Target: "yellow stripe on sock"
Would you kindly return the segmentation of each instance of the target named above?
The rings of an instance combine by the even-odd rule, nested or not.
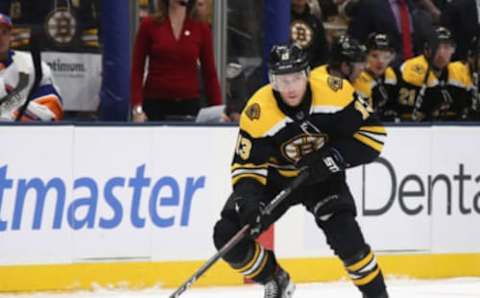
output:
[[[350,272],[355,272],[369,264],[370,262],[373,258],[373,253],[370,251],[368,255],[358,262],[351,265],[347,266],[347,270]]]
[[[268,254],[266,251],[264,255],[265,256],[261,264],[258,269],[251,273],[252,274],[246,275],[245,276],[245,277],[250,279],[254,278],[262,272],[265,267],[267,263],[268,258]]]
[[[362,278],[353,280],[354,284],[358,286],[362,286],[367,284],[371,282],[374,278],[378,276],[380,272],[380,268],[378,266],[377,269],[366,276]]]
[[[255,243],[255,252],[253,257],[247,264],[242,267],[238,269],[236,269],[237,271],[242,272],[247,271],[256,261],[259,255],[260,251],[260,245],[257,243]]]

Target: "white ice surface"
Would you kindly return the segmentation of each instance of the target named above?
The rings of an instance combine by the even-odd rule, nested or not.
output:
[[[401,279],[387,280],[387,284],[390,292],[390,298],[480,298],[480,278],[463,278],[459,279],[433,280],[430,281],[420,280],[411,280]],[[38,293],[32,294],[0,295],[0,298],[111,298],[168,298],[173,291],[169,289],[150,289],[138,291],[100,289],[90,292],[58,293]],[[334,282],[332,283],[299,284],[293,298],[360,298],[361,296],[356,288],[349,282]],[[183,298],[263,298],[263,288],[254,284],[240,287],[198,288],[189,289],[179,297]]]

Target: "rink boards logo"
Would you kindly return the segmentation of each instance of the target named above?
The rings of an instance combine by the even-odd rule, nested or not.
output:
[[[466,172],[464,163],[459,163],[455,173],[440,173],[433,175],[422,176],[414,173],[409,174],[403,177],[399,176],[393,164],[385,158],[379,158],[371,164],[371,167],[383,167],[381,176],[375,174],[375,177],[369,176],[367,170],[362,178],[367,188],[377,189],[381,183],[385,183],[390,186],[390,191],[386,193],[383,192],[375,194],[375,208],[367,207],[367,201],[372,199],[365,195],[362,199],[361,213],[365,216],[379,216],[386,215],[393,208],[399,208],[401,212],[409,216],[424,215],[431,215],[443,207],[447,216],[455,214],[467,215],[472,214],[480,214],[480,174],[475,174]],[[475,190],[473,194],[464,190],[473,188]]]
[[[129,224],[135,228],[140,229],[151,223],[156,228],[184,227],[189,226],[192,205],[196,195],[205,188],[206,177],[185,177],[185,181],[180,181],[171,176],[164,176],[156,180],[145,176],[145,164],[137,166],[134,177],[112,177],[106,180],[104,185],[100,185],[93,177],[80,177],[72,180],[73,189],[67,191],[67,184],[61,177],[55,177],[45,180],[37,177],[33,178],[13,178],[8,176],[8,165],[0,165],[0,231],[30,229],[34,230],[49,229],[57,230],[68,227],[74,230],[87,229],[115,229],[123,222],[129,220]],[[117,194],[123,189],[131,193],[131,197],[121,197]],[[99,213],[99,204],[108,207],[104,215]],[[13,200],[12,210],[5,210],[6,203]],[[148,200],[148,211],[143,210],[140,206],[145,204],[144,200]],[[52,220],[46,220],[44,213],[53,214]],[[31,224],[25,218],[32,218]],[[173,209],[177,215],[172,217]],[[49,209],[46,205],[54,207]]]

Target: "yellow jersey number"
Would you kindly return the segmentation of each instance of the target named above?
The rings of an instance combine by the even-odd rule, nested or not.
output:
[[[369,104],[369,103],[359,96],[358,96],[354,104],[354,108],[359,112],[361,113],[362,117],[363,120],[367,119],[373,111],[373,110]]]
[[[416,95],[416,91],[415,89],[401,88],[399,91],[399,99],[398,99],[400,104],[406,106],[414,106],[415,102]]]
[[[249,159],[251,150],[252,148],[252,144],[250,140],[240,135],[239,135],[236,146],[236,148],[235,152],[244,160],[245,160]]]

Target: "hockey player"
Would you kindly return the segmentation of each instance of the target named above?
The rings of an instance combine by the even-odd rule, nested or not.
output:
[[[366,66],[366,48],[355,39],[347,35],[343,35],[334,41],[332,45],[328,64],[320,66],[312,70],[311,77],[322,76],[328,73],[333,76],[347,79],[352,84],[364,70]]]
[[[401,120],[427,121],[438,120],[459,120],[465,118],[471,101],[471,96],[465,83],[465,67],[460,63],[451,63],[450,60],[455,50],[455,44],[449,30],[443,27],[437,27],[432,37],[426,44],[424,54],[405,61],[400,68],[399,91],[395,109],[398,111]]]
[[[10,43],[12,27],[12,22],[8,16],[0,14],[0,121],[12,121],[16,119],[19,110],[26,101],[30,90],[33,85],[35,73],[31,54],[25,52],[15,51],[10,49]],[[63,110],[61,98],[53,82],[50,69],[47,64],[42,63],[42,67],[43,77],[36,90],[33,90],[33,97],[27,107],[21,121],[51,121],[63,119]]]
[[[373,33],[369,35],[367,42],[367,64],[366,68],[355,81],[353,85],[358,93],[365,98],[368,98],[369,104],[381,120],[393,121],[396,117],[396,113],[392,106],[398,94],[397,83],[397,78],[393,68],[389,66],[395,57],[395,50],[389,37],[383,33]]]
[[[356,219],[356,209],[353,197],[346,183],[345,169],[373,161],[381,153],[386,133],[384,127],[372,116],[370,106],[357,95],[349,82],[345,79],[326,73],[309,78],[309,69],[306,54],[295,44],[273,46],[269,60],[269,84],[259,89],[248,102],[241,115],[238,139],[232,164],[232,181],[234,191],[227,201],[214,228],[214,242],[218,250],[247,223],[251,225],[251,237],[243,239],[224,256],[224,260],[235,270],[265,287],[264,298],[291,298],[295,287],[289,275],[278,263],[273,252],[262,247],[255,239],[264,230],[279,218],[293,205],[303,205],[313,216],[318,226],[325,234],[329,245],[341,260],[354,283],[366,298],[388,298],[383,276],[370,247],[365,241]],[[268,216],[262,215],[262,208],[297,175],[300,169],[306,167],[309,172],[309,180],[299,187]]]

